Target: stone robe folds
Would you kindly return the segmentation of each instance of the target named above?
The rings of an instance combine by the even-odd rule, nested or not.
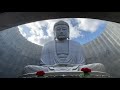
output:
[[[36,72],[40,70],[42,70],[46,72],[49,72],[50,71],[48,67],[50,66],[50,68],[53,64],[53,66],[57,64],[69,64],[73,65],[73,68],[77,66],[79,67],[75,70],[77,71],[81,69],[82,68],[86,67],[92,69],[94,71],[100,71],[105,72],[105,68],[103,64],[99,63],[88,64],[86,65],[84,54],[82,48],[80,44],[74,41],[69,40],[69,52],[67,57],[64,61],[59,58],[58,57],[56,51],[56,46],[55,41],[51,41],[44,45],[43,50],[42,48],[41,60],[40,64],[44,64],[41,66],[33,65],[29,65],[24,68],[23,74]],[[57,66],[57,71],[59,67],[60,66]]]
[[[67,57],[66,60],[62,61],[61,59],[57,57],[56,48],[55,41],[52,41],[46,44],[45,45],[43,48],[41,56],[41,61],[46,65],[62,64],[79,64],[84,65],[85,64],[85,60],[82,48],[80,44],[76,42],[72,41],[69,41],[69,52]]]

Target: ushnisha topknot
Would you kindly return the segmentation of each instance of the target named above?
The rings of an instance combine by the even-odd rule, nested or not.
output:
[[[68,23],[62,20],[59,21],[54,24],[54,29],[55,27],[55,26],[60,25],[67,25],[68,27],[69,29],[69,27]]]

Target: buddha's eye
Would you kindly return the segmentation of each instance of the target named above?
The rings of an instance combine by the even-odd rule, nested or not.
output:
[[[62,30],[68,30],[66,28],[62,28]]]
[[[56,28],[57,31],[60,31],[61,28]]]

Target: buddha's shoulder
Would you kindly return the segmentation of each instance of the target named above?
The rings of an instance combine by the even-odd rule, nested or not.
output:
[[[55,41],[50,41],[44,44],[46,45],[43,46],[51,46],[54,42]]]
[[[76,45],[81,46],[81,44],[75,41],[71,40],[69,41],[72,45]]]
[[[71,40],[69,40],[69,43],[74,46],[81,46],[81,44],[75,41]],[[44,44],[46,45],[43,46],[50,47],[51,45],[51,47],[55,45],[52,45],[56,42],[53,40],[54,41],[50,41]]]

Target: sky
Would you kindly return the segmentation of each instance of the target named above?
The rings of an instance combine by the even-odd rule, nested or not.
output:
[[[38,45],[42,45],[42,47],[45,43],[54,39],[53,28],[53,27],[55,23],[56,22],[60,20],[63,20],[69,24],[70,28],[70,39],[73,40],[74,40],[78,42],[83,45],[84,44],[85,44],[93,40],[101,34],[105,29],[107,22],[102,20],[95,19],[83,18],[64,18],[60,19],[54,19],[39,21],[29,23],[18,26],[18,28],[20,32],[23,36],[24,37],[29,41],[33,43]]]

